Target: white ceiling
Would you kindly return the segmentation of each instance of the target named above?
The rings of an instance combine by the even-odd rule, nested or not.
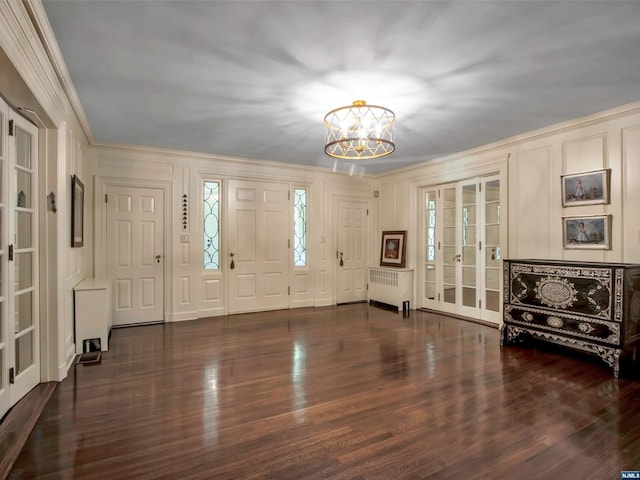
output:
[[[327,157],[323,151],[323,117],[329,110],[361,99],[393,109],[397,116],[396,152],[382,159],[357,162],[356,172],[375,174],[476,147],[550,125],[640,100],[640,1],[409,1],[108,1],[46,0],[42,1],[96,142],[142,145],[348,170],[352,164]]]

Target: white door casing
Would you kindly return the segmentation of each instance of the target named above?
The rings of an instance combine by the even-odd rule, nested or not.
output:
[[[337,304],[363,301],[367,300],[367,241],[368,235],[367,202],[345,200],[339,199],[336,206],[337,253],[336,257],[337,267]]]
[[[287,184],[271,182],[259,182],[239,180],[230,180],[228,192],[228,253],[221,256],[222,267],[228,274],[228,313],[236,313],[289,308],[290,237],[291,219]]]
[[[106,273],[112,284],[112,300],[113,326],[119,326],[164,321],[164,190],[153,188],[107,185],[106,237]]]

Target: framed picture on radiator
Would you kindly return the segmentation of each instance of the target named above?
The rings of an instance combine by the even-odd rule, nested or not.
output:
[[[383,231],[382,234],[381,247],[380,266],[386,266],[404,268],[405,266],[406,242],[406,231]]]

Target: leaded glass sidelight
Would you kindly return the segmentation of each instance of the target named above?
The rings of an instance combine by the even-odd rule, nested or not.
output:
[[[293,250],[294,256],[294,266],[306,266],[307,244],[307,193],[306,189],[294,189],[294,246]]]
[[[206,181],[204,183],[203,212],[204,251],[204,270],[215,270],[219,269],[219,244],[220,222],[220,182]]]

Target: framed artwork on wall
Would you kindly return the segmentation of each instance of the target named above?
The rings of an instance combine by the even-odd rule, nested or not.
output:
[[[383,231],[382,234],[381,247],[380,266],[386,266],[404,268],[405,264],[406,244],[406,231]]]
[[[71,202],[71,247],[83,247],[83,227],[84,205],[84,185],[75,174],[72,177]]]
[[[565,249],[600,249],[607,250],[611,248],[611,214],[603,215],[587,215],[567,217],[563,217],[563,241]]]
[[[610,174],[610,169],[599,170],[565,175],[561,176],[562,184],[562,206],[565,207],[582,205],[609,204]]]

